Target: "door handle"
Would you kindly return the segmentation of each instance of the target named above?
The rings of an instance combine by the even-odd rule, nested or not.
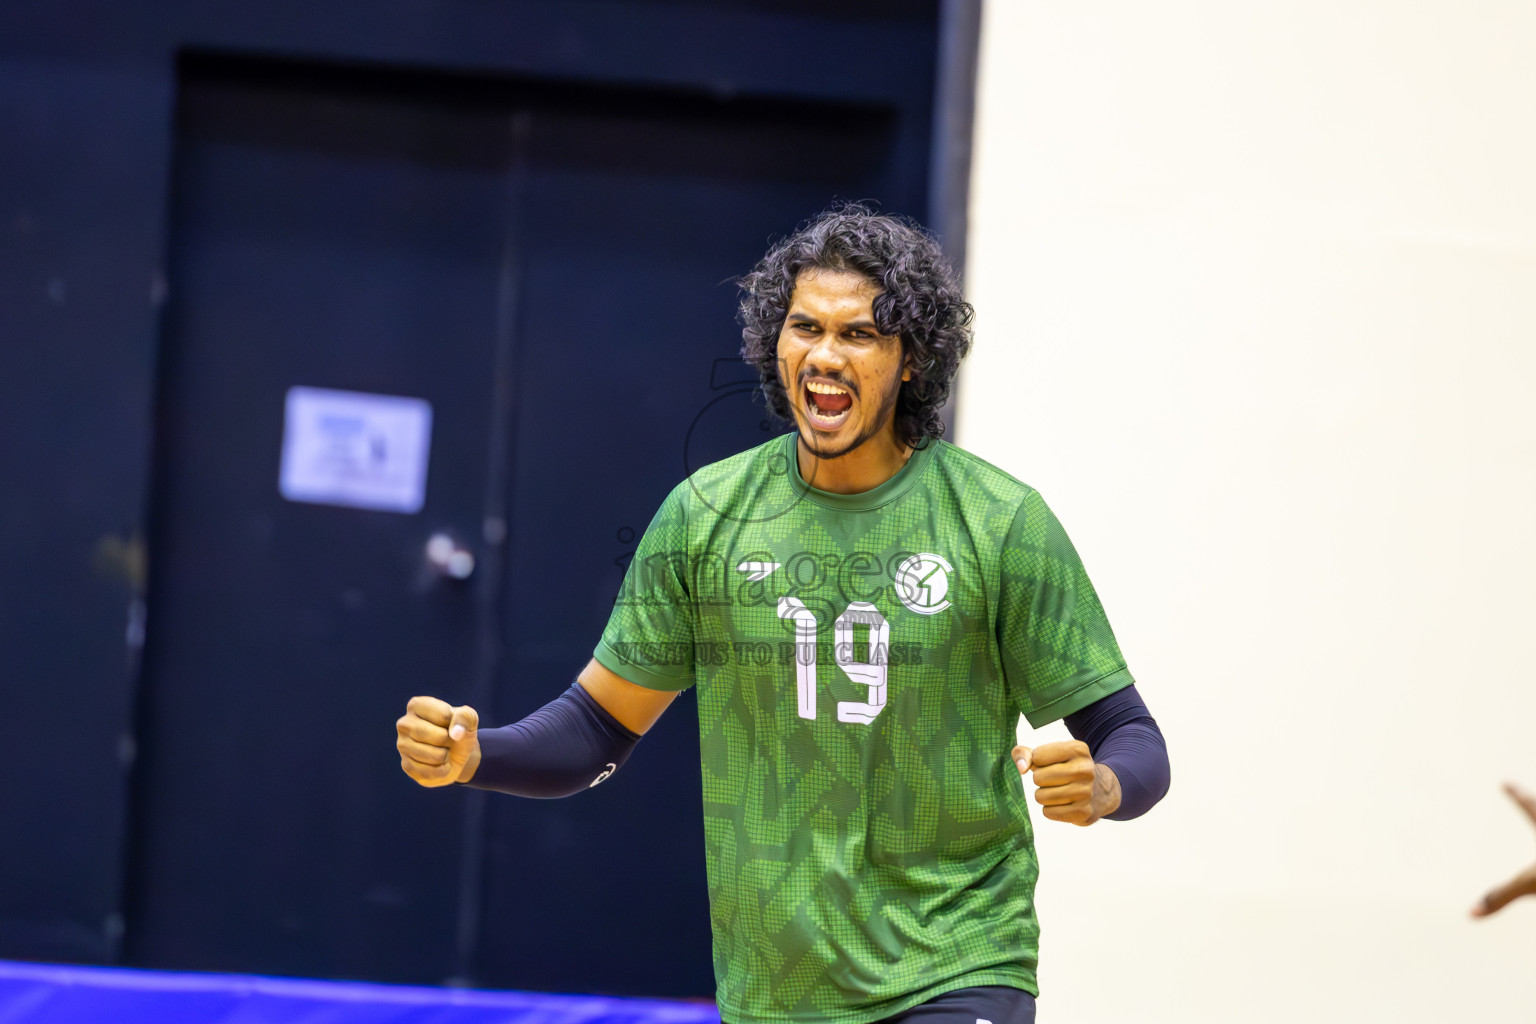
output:
[[[464,547],[448,534],[440,532],[434,534],[427,542],[425,550],[427,562],[442,576],[456,580],[464,580],[470,577],[475,570],[476,562],[473,553]]]

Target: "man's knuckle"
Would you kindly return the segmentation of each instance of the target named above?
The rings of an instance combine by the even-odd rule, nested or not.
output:
[[[438,723],[445,721],[450,713],[450,708],[446,703],[436,698],[423,696],[411,698],[407,708],[414,716],[427,722]]]

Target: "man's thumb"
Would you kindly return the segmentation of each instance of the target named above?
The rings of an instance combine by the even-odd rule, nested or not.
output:
[[[478,713],[470,706],[460,706],[453,709],[449,730],[449,737],[452,743],[449,753],[449,759],[460,764],[466,761],[475,742],[478,725]]]
[[[1029,772],[1032,766],[1032,758],[1033,752],[1032,748],[1020,745],[1015,747],[1012,752],[1012,756],[1021,775]]]

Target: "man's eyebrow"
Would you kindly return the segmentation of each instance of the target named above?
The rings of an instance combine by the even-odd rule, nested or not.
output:
[[[860,319],[846,324],[847,329],[864,329],[878,332],[878,327],[873,321],[866,319]],[[803,322],[814,323],[818,322],[814,316],[801,312],[790,312],[785,319],[792,322]]]
[[[866,319],[861,319],[845,324],[843,330],[864,330],[877,334],[881,334],[879,328],[873,321]],[[796,324],[803,323],[819,325],[819,321],[811,315],[801,312],[791,312],[786,317],[786,323]]]

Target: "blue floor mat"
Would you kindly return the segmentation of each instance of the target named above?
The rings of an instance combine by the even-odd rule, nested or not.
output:
[[[0,962],[0,1024],[286,1024],[719,1024],[719,1015],[711,1004],[589,996],[504,992],[273,978],[257,976],[201,974]]]

